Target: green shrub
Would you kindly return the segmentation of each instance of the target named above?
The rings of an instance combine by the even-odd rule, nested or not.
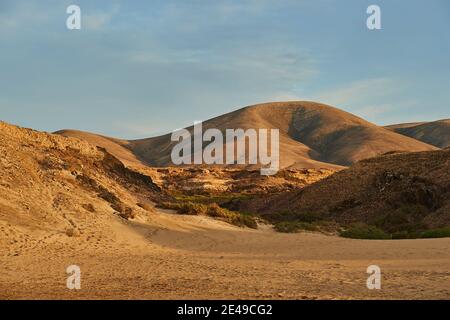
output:
[[[222,206],[223,205],[233,200],[243,200],[248,199],[253,196],[248,194],[242,193],[223,193],[221,194],[194,194],[190,195],[180,194],[174,195],[177,200],[181,202],[189,202],[205,204],[206,205],[216,203]]]
[[[392,235],[392,239],[411,239],[420,238],[420,232],[416,231],[412,231],[405,230],[401,231],[398,231],[393,233]]]
[[[295,233],[301,230],[312,231],[317,231],[320,229],[318,225],[313,223],[297,221],[286,221],[282,222],[276,223],[274,227],[276,231],[286,233]]]
[[[254,217],[246,215],[220,207],[217,203],[212,203],[208,205],[198,203],[186,202],[163,202],[157,206],[166,209],[176,210],[179,214],[194,215],[205,215],[220,219],[231,224],[239,226],[248,226],[246,227],[257,229],[257,223]]]
[[[206,214],[207,207],[205,205],[193,203],[191,202],[163,202],[158,205],[158,207],[165,209],[176,210],[179,214],[194,215],[199,215]]]
[[[209,205],[208,204],[207,210],[206,212],[208,216],[214,217],[218,217],[227,218],[231,215],[231,211],[228,210],[220,207],[217,203],[213,203]]]
[[[237,213],[235,213],[235,215],[229,218],[231,219],[228,222],[234,225],[239,226],[245,226],[253,229],[257,229],[258,227],[256,220],[253,217]]]
[[[231,224],[239,226],[245,226],[256,229],[257,227],[257,223],[254,217],[229,210],[221,207],[216,203],[211,203],[207,208],[206,214],[209,216],[219,218]]]
[[[295,220],[302,222],[304,222],[311,223],[319,220],[320,219],[318,215],[313,213],[308,212],[306,213],[301,213],[295,214]]]
[[[299,231],[298,224],[298,222],[286,221],[282,222],[280,222],[275,224],[274,227],[276,231],[286,233],[294,233]]]
[[[348,238],[361,239],[391,239],[391,236],[386,233],[382,230],[374,226],[361,223],[357,223],[350,226],[345,230],[340,232],[340,236]]]
[[[174,202],[170,202],[166,201],[164,202],[158,203],[156,207],[164,209],[174,210],[178,211],[180,209],[181,205],[180,203]]]
[[[177,211],[181,214],[194,215],[203,215],[206,213],[207,209],[207,208],[205,205],[193,203],[191,202],[185,202],[183,203],[182,203],[179,210]]]
[[[425,231],[421,233],[421,238],[437,238],[450,237],[450,227],[445,227],[443,228],[442,228],[430,230]]]

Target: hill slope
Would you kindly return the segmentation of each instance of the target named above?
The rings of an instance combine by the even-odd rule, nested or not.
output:
[[[93,145],[101,147],[107,150],[111,154],[118,158],[125,164],[130,166],[135,165],[141,165],[143,164],[130,149],[126,148],[129,142],[125,140],[116,139],[96,134],[81,131],[77,130],[61,130],[54,133],[67,137],[72,137],[80,139],[88,142]]]
[[[398,133],[421,141],[440,148],[445,148],[450,146],[450,119],[441,120],[430,122],[415,123],[405,124],[399,124],[387,126],[386,128]]]
[[[343,225],[359,222],[377,226],[387,232],[412,232],[450,226],[450,149],[436,151],[412,153],[391,154],[361,161],[349,168],[336,173],[331,176],[300,190],[275,196],[270,199],[260,199],[246,204],[245,210],[261,213],[273,221],[333,221]]]
[[[108,225],[107,221],[129,219],[140,213],[147,213],[136,204],[155,201],[160,197],[160,190],[148,177],[127,169],[121,162],[104,150],[79,139],[63,137],[21,128],[0,122],[0,226],[2,237],[0,237],[0,255],[19,254],[14,248],[25,248],[19,244],[24,240],[30,245],[35,244],[40,234],[47,238],[52,233],[55,241],[76,235],[82,232],[91,232],[100,237],[103,231],[102,226]],[[18,245],[11,246],[7,241],[19,242]]]
[[[280,130],[280,167],[319,168],[340,168],[351,164],[362,159],[368,158],[392,151],[423,151],[436,149],[434,147],[411,138],[403,136],[368,122],[351,114],[327,105],[311,102],[281,102],[262,104],[246,107],[224,115],[203,122],[203,131],[209,128],[216,128],[220,130],[241,128],[246,129],[269,129],[274,128]],[[176,143],[170,140],[170,134],[152,138],[130,141],[119,140],[83,133],[84,138],[108,149],[111,153],[120,158],[126,153],[125,161],[132,157],[126,150],[130,150],[137,160],[153,166],[171,166],[170,152]],[[63,131],[59,133],[69,136],[76,135],[71,131]],[[192,132],[194,127],[186,128]],[[75,134],[80,137],[80,132]]]

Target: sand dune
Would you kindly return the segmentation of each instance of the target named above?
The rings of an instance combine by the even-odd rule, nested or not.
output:
[[[246,107],[224,115],[203,122],[203,129],[216,128],[221,130],[241,128],[246,129],[275,128],[280,130],[280,164],[282,168],[288,167],[305,168],[325,168],[338,169],[360,160],[392,151],[423,151],[436,149],[435,147],[396,133],[368,122],[351,114],[327,105],[311,102],[282,102],[262,104]],[[58,132],[67,136],[78,136],[106,148],[113,154],[128,161],[133,157],[125,149],[129,149],[138,160],[152,166],[171,166],[170,152],[176,143],[170,140],[170,134],[152,138],[130,141],[117,140],[84,133],[63,130]],[[194,128],[188,127],[191,132]]]
[[[440,120],[431,122],[409,123],[392,125],[385,127],[391,130],[404,135],[424,142],[437,147],[441,148],[445,148],[450,146],[450,119]]]

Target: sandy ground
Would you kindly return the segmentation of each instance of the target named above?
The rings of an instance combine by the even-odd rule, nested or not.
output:
[[[79,237],[71,238],[56,231],[47,230],[36,240],[18,226],[12,226],[5,223],[0,224],[0,231],[13,239],[7,248],[0,251],[0,299],[7,299],[357,299],[361,298],[404,299],[450,299],[450,239],[433,239],[382,241],[353,240],[311,233],[287,234],[276,233],[266,226],[256,230],[238,228],[207,217],[174,215],[167,211],[149,215],[147,220],[129,222],[114,216],[97,230],[89,230]],[[373,264],[378,265],[382,272],[382,290],[369,290],[366,286],[366,268]],[[75,264],[81,267],[81,290],[69,290],[66,286],[66,267]]]

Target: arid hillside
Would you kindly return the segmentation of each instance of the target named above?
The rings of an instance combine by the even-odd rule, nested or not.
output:
[[[445,148],[450,146],[450,119],[440,120],[431,122],[413,123],[400,124],[392,125],[385,127],[398,133],[424,142],[437,147],[441,148]]]
[[[446,227],[450,227],[450,149],[436,151],[412,153],[395,153],[361,161],[355,164],[348,169],[338,172],[316,183],[293,192],[286,193],[267,199],[254,200],[247,204],[246,210],[257,212],[274,221],[325,222],[336,222],[342,226],[347,226],[353,223],[364,223],[371,226],[375,226],[390,234],[401,233],[405,236],[411,235],[426,230]]]
[[[109,153],[84,141],[20,128],[0,122],[0,267],[0,299],[364,299],[449,299],[448,273],[450,261],[450,238],[394,241],[371,241],[348,239],[307,232],[292,234],[275,232],[270,225],[262,223],[256,229],[235,226],[204,215],[179,214],[155,207],[152,203],[167,200],[163,190],[185,191],[190,187],[204,191],[211,185],[216,192],[222,184],[232,191],[246,186],[255,192],[273,190],[288,183],[296,189],[330,174],[329,170],[297,170],[280,171],[277,176],[261,177],[257,172],[222,169],[188,168],[146,168],[148,176],[130,170]],[[337,182],[330,187],[319,182],[313,185],[323,197],[333,204],[360,178],[363,185],[366,180],[365,169],[380,166],[390,169],[397,163],[406,163],[404,170],[413,176],[427,165],[429,174],[424,178],[434,182],[422,182],[437,199],[443,199],[439,215],[447,220],[448,211],[442,211],[448,197],[442,190],[448,180],[441,178],[448,170],[448,152],[438,152],[382,157],[382,161],[370,160],[359,163],[351,169],[332,175],[328,180]],[[383,269],[383,290],[368,290],[366,268],[375,263]],[[396,173],[380,180],[380,188],[408,190],[409,185],[415,186],[416,180],[409,178],[399,184]],[[67,268],[74,265],[81,269],[81,290],[69,290]],[[278,201],[286,207],[290,205],[288,197]],[[261,202],[267,195],[256,194]],[[428,203],[426,194],[418,197]],[[298,204],[297,198],[292,197],[292,205]],[[417,168],[409,160],[419,163]]]
[[[54,235],[55,240],[61,237],[72,237],[98,229],[100,233],[107,231],[100,227],[112,219],[128,219],[136,216],[139,212],[146,213],[139,205],[150,208],[144,204],[157,200],[162,196],[159,187],[154,184],[150,178],[126,168],[121,162],[104,150],[81,140],[54,135],[21,128],[0,122],[0,228],[1,232],[0,245],[1,254],[18,255],[24,246],[31,245],[42,235]]]
[[[273,129],[280,129],[280,164],[282,168],[290,167],[299,168],[320,168],[339,169],[357,161],[393,151],[425,151],[437,148],[419,141],[396,133],[366,121],[356,116],[333,107],[313,102],[281,102],[262,104],[246,107],[204,122],[203,129],[216,128],[224,132],[225,129]],[[136,163],[141,162],[153,166],[171,166],[170,156],[173,146],[177,143],[170,140],[170,134],[152,138],[130,141],[126,141],[66,130],[57,132],[64,135],[80,137],[106,148],[110,152],[119,158],[123,158],[127,162]],[[193,127],[186,128],[192,132]]]
[[[122,161],[125,165],[130,166],[138,166],[143,164],[131,150],[126,146],[130,143],[125,140],[121,140],[87,132],[76,130],[61,130],[54,133],[67,137],[71,137],[80,139],[86,141],[95,146],[101,147],[105,149],[110,153]]]

